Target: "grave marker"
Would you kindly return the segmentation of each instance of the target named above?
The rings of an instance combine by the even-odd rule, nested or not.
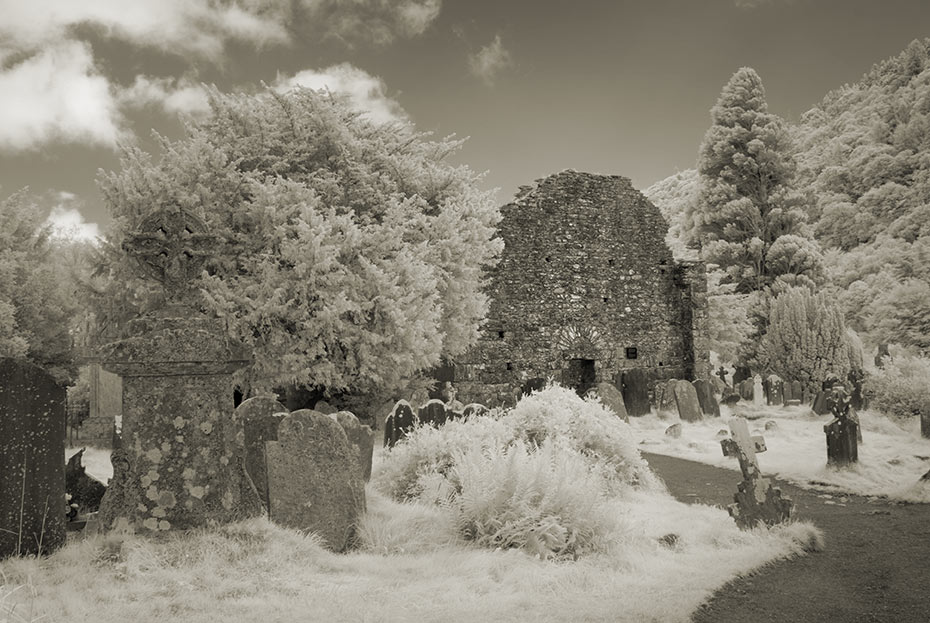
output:
[[[392,447],[408,433],[414,429],[417,423],[416,418],[410,403],[405,400],[399,400],[394,406],[391,412],[385,420],[384,441],[384,447]]]
[[[623,371],[620,376],[621,380],[621,391],[628,415],[633,417],[637,417],[647,415],[650,411],[648,386],[649,382],[649,374],[645,369],[636,368]]]
[[[683,421],[692,422],[701,421],[703,417],[696,390],[692,384],[685,380],[677,380],[672,387],[672,391],[676,403],[678,414]]]
[[[714,389],[711,383],[703,379],[696,379],[693,383],[697,396],[701,411],[705,415],[713,417],[720,417],[719,404],[716,399],[714,393]]]
[[[595,391],[604,406],[628,423],[629,420],[622,394],[612,383],[602,382],[597,384]]]
[[[330,416],[343,428],[350,444],[357,454],[361,474],[364,480],[368,481],[371,475],[374,440],[374,434],[369,426],[361,424],[360,420],[352,413],[348,411],[340,411]]]
[[[250,481],[261,500],[266,512],[269,506],[267,477],[267,460],[265,452],[265,442],[277,440],[278,425],[288,412],[287,408],[272,395],[263,395],[250,398],[242,402],[235,410],[235,418],[242,424],[244,436],[244,466]]]
[[[842,390],[834,389],[831,395],[831,409],[834,419],[823,427],[826,437],[828,464],[843,467],[858,461],[858,449],[857,445],[859,426],[858,419],[850,406],[850,397]]]

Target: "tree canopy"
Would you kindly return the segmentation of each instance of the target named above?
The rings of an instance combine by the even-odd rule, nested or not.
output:
[[[211,93],[211,116],[188,124],[184,138],[174,141],[159,137],[160,153],[157,158],[137,148],[125,150],[119,171],[99,175],[99,185],[115,220],[111,234],[110,295],[128,291],[109,315],[138,311],[151,291],[134,279],[119,257],[118,243],[154,206],[172,203],[202,215],[211,232],[225,241],[200,281],[207,308],[225,318],[232,333],[252,348],[255,358],[249,384],[263,388],[291,384],[307,388],[360,392],[399,388],[412,374],[465,351],[475,340],[488,303],[482,289],[485,269],[495,264],[502,245],[493,235],[500,215],[491,193],[477,189],[478,176],[466,167],[447,162],[462,143],[453,139],[432,140],[406,123],[375,124],[349,109],[344,99],[300,87],[285,94],[269,90],[253,95]]]

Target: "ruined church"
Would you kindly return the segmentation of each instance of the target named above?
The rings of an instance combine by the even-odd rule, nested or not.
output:
[[[675,262],[665,240],[668,226],[658,210],[624,177],[589,174],[567,170],[537,181],[534,185],[521,187],[514,200],[503,207],[499,233],[505,244],[500,263],[490,274],[490,310],[477,345],[437,375],[437,380],[453,382],[460,400],[495,405],[512,404],[522,389],[551,378],[582,392],[605,380],[620,386],[624,372],[642,368],[652,380],[710,378],[705,266],[697,262]]]

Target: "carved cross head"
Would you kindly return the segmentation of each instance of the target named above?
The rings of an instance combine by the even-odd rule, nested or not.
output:
[[[128,236],[122,244],[123,249],[136,260],[143,277],[159,282],[164,288],[168,301],[178,302],[194,291],[193,283],[200,273],[207,258],[215,252],[218,242],[216,237],[207,233],[205,223],[196,215],[176,205],[170,205],[159,208],[144,218],[136,231]]]

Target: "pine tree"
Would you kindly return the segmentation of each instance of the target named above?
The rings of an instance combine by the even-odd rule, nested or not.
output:
[[[741,68],[728,82],[711,112],[713,124],[706,134],[700,151],[699,170],[702,186],[694,220],[704,259],[709,263],[718,265],[727,275],[721,282],[735,284],[738,293],[760,291],[769,286],[780,276],[792,283],[817,281],[821,276],[822,258],[805,225],[804,198],[792,187],[796,167],[790,153],[789,138],[782,120],[768,111],[763,85],[757,73],[752,68]]]

